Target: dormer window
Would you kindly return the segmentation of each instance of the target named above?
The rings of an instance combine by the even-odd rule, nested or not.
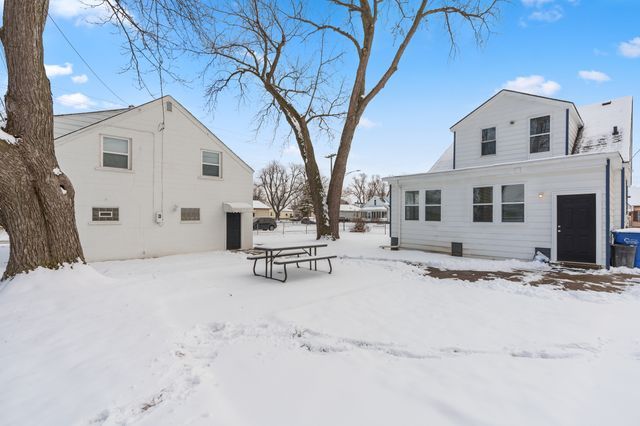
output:
[[[550,116],[544,116],[542,117],[532,118],[530,121],[530,153],[546,152],[550,150]]]
[[[490,127],[492,128],[482,129],[482,133],[481,154],[483,156],[488,155],[492,155],[496,154],[496,127]]]

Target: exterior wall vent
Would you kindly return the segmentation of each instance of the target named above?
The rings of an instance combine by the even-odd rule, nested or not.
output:
[[[169,112],[173,111],[172,110],[172,102],[166,102],[166,110]]]
[[[451,255],[453,256],[462,257],[463,255],[463,243],[457,242],[452,242],[451,245]]]

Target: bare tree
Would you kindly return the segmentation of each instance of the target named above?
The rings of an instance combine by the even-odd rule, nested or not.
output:
[[[345,192],[350,196],[354,198],[356,204],[360,206],[364,204],[368,201],[367,194],[367,175],[364,173],[360,173],[353,177],[351,184],[347,188]]]
[[[265,195],[262,187],[259,182],[254,182],[253,189],[253,200],[256,200],[264,202],[265,198]]]
[[[306,183],[304,168],[298,165],[292,164],[288,168],[275,161],[271,161],[266,167],[262,169],[258,177],[261,189],[263,190],[266,202],[273,210],[275,214],[276,220],[280,219],[281,212],[295,200],[303,190]]]
[[[250,93],[259,93],[258,101],[262,107],[257,117],[258,129],[268,122],[277,126],[284,119],[297,143],[309,182],[315,213],[318,220],[317,236],[329,235],[339,239],[339,214],[340,200],[351,145],[359,122],[368,106],[397,72],[401,60],[418,31],[441,23],[450,40],[452,53],[455,49],[458,23],[466,23],[480,44],[485,39],[491,19],[497,15],[499,0],[326,0],[326,7],[305,8],[307,2],[300,0],[239,0],[231,2],[180,0],[155,0],[155,8],[148,5],[151,0],[105,0],[114,8],[114,16],[134,21],[130,16],[134,15],[146,25],[131,24],[142,36],[139,40],[128,38],[132,52],[160,52],[148,39],[176,46],[208,61],[204,74],[208,81],[207,94],[214,104],[219,94],[233,86],[240,99],[246,99]],[[338,120],[340,139],[327,194],[323,191],[312,140],[312,129],[331,131]],[[370,64],[373,53],[385,50],[375,46],[376,34],[394,38],[396,43],[388,62],[379,75],[371,75]],[[171,37],[164,27],[187,29],[178,40],[164,40]],[[347,52],[351,52],[340,69],[335,66]],[[158,9],[168,17],[158,20]],[[121,28],[126,32],[131,29],[122,23]],[[155,64],[162,70],[162,63],[156,60]]]
[[[74,189],[68,177],[59,169],[54,150],[53,125],[53,108],[50,84],[44,68],[43,32],[48,12],[48,0],[37,0],[23,1],[4,1],[3,20],[0,36],[7,63],[8,86],[5,97],[6,115],[6,125],[0,133],[0,220],[10,237],[10,257],[2,279],[40,267],[55,268],[65,263],[83,261],[83,253],[77,231],[74,212]]]
[[[386,199],[388,195],[388,184],[382,180],[379,175],[373,175],[367,184],[366,189],[366,197],[367,201],[368,201],[375,196],[377,196],[383,199]]]

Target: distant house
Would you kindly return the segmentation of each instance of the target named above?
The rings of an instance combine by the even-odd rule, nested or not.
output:
[[[362,218],[371,221],[387,221],[389,216],[389,210],[390,206],[388,202],[381,197],[377,196],[373,196],[368,202],[361,207],[361,214]]]
[[[352,221],[356,219],[361,217],[361,208],[357,206],[350,204],[340,204],[340,220],[345,221]]]
[[[85,255],[88,260],[140,258],[201,251],[246,248],[252,247],[251,199],[253,170],[228,147],[172,97],[166,96],[140,106],[113,110],[60,115],[54,117],[55,149],[62,171],[70,177],[76,190],[75,200],[76,220]]]
[[[629,214],[629,227],[640,227],[640,187],[630,187],[629,190],[628,200]]]
[[[275,215],[272,210],[270,206],[267,205],[261,201],[257,200],[253,200],[253,217],[275,217]]]
[[[578,107],[573,102],[502,90],[451,127],[453,143],[427,173],[385,178],[391,187],[391,244],[403,247],[493,258],[531,259],[537,251],[547,254],[552,260],[608,265],[610,260],[610,231],[627,225],[627,188],[631,185],[632,121],[633,99],[629,97]]]
[[[261,201],[257,200],[253,200],[253,217],[270,217],[275,218],[275,211],[269,206]],[[280,213],[280,219],[291,219],[293,216],[293,209],[286,207]]]

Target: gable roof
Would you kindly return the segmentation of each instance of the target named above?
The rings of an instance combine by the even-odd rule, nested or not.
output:
[[[633,134],[633,100],[632,96],[628,96],[601,103],[591,104],[577,107],[572,102],[557,100],[560,102],[567,102],[574,106],[578,116],[582,121],[583,125],[580,136],[576,143],[572,154],[599,152],[619,152],[624,161],[629,161],[632,156]],[[450,144],[433,165],[427,173],[432,173],[453,170],[453,144]],[[509,92],[553,100],[557,99],[542,97],[504,89],[477,108],[474,112],[502,92]],[[613,135],[614,125],[618,128],[618,135]],[[473,112],[464,117],[470,116]]]
[[[253,173],[253,168],[244,161],[207,127],[186,108],[170,95],[165,95],[164,97],[155,99],[140,105],[122,109],[98,111],[68,114],[58,115],[54,116],[54,141],[78,132],[80,132],[100,124],[105,124],[125,114],[144,108],[148,108],[153,104],[160,102],[164,105],[164,101],[170,101],[178,108],[197,126],[203,131],[215,139],[222,145],[244,166]],[[56,135],[56,121],[58,121],[58,127],[60,134]]]
[[[253,200],[253,209],[266,209],[268,210],[272,208],[270,207],[261,201],[259,200]]]
[[[629,96],[605,102],[587,105],[578,108],[584,119],[584,126],[573,153],[604,152],[619,152],[624,161],[630,161],[632,154],[632,128],[633,98]]]
[[[120,108],[122,109],[117,109],[97,111],[77,113],[54,115],[54,139],[56,139],[107,119],[120,114],[129,110],[129,108]]]
[[[579,118],[582,119],[579,112],[577,107],[573,102],[549,97],[522,92],[507,89],[503,89],[491,97],[465,116],[450,127],[450,131],[451,130],[463,121],[474,114],[481,109],[487,104],[499,97],[506,95],[516,95],[530,97],[539,99],[547,101],[564,103],[570,105]]]

